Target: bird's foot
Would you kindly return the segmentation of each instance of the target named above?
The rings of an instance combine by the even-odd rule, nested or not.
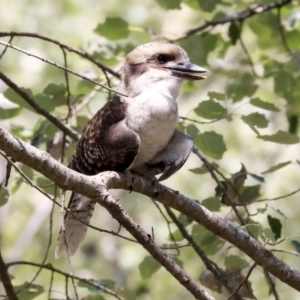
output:
[[[128,188],[129,193],[131,193],[133,189],[134,178],[129,170],[125,170],[124,173],[124,174],[126,178],[127,190]]]
[[[160,191],[160,186],[159,182],[156,177],[153,177],[152,180],[153,194],[153,198],[155,198],[159,195]]]

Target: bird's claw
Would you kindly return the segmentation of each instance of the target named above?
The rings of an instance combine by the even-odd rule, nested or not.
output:
[[[156,180],[155,176],[152,182],[153,192],[153,198],[155,198],[159,195],[160,191],[160,185],[157,179]]]
[[[124,172],[126,179],[127,188],[130,194],[133,190],[133,188],[134,178],[129,170],[125,170]]]

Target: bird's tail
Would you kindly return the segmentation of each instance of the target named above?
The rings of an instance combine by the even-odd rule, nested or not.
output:
[[[72,193],[68,207],[72,213],[67,212],[64,219],[65,234],[63,234],[62,229],[59,234],[55,251],[55,257],[59,258],[65,249],[65,244],[64,240],[66,241],[69,255],[74,255],[79,248],[86,234],[87,230],[87,224],[89,224],[91,218],[94,210],[95,202],[90,199],[86,197],[76,193]]]

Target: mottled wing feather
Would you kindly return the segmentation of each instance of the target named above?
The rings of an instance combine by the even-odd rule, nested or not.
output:
[[[120,101],[119,97],[115,96],[101,109],[97,113],[89,122],[83,132],[82,136],[77,145],[76,149],[69,167],[78,172],[88,175],[94,175],[104,171],[124,171],[132,164],[138,152],[140,144],[140,139],[138,135],[127,127],[125,122],[127,103]],[[95,205],[94,201],[76,193],[73,193],[70,199],[68,207],[73,214],[65,213],[65,236],[68,246],[69,255],[73,255],[77,251],[87,232],[87,224],[89,224]],[[57,243],[55,254],[58,258],[64,251],[64,238],[61,231]]]
[[[127,127],[125,121],[127,105],[126,102],[122,102],[119,96],[115,96],[101,109],[97,113],[89,122],[84,130],[81,138],[78,144],[70,166],[73,169],[87,175],[94,175],[100,172],[111,170],[112,171],[124,171],[131,165],[137,155],[140,144],[140,139],[138,135]]]

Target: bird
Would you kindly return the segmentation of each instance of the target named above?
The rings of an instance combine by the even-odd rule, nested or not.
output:
[[[89,121],[83,131],[69,165],[70,169],[86,175],[95,175],[101,172],[108,171],[123,172],[126,176],[128,188],[132,188],[132,173],[140,174],[152,180],[155,194],[159,193],[159,186],[158,181],[166,180],[180,169],[189,156],[193,147],[193,142],[192,138],[176,129],[179,119],[177,101],[178,94],[183,83],[188,80],[192,81],[205,79],[204,73],[208,72],[206,69],[190,62],[189,56],[182,47],[168,42],[150,42],[138,46],[128,53],[122,67],[121,80],[116,93]],[[66,240],[69,255],[74,255],[79,248],[85,236],[95,205],[94,201],[77,193],[72,193],[68,207],[72,213],[66,212],[64,224],[66,233],[60,231],[55,251],[55,257],[59,258],[65,250],[65,242]],[[158,179],[154,176],[161,174]]]

